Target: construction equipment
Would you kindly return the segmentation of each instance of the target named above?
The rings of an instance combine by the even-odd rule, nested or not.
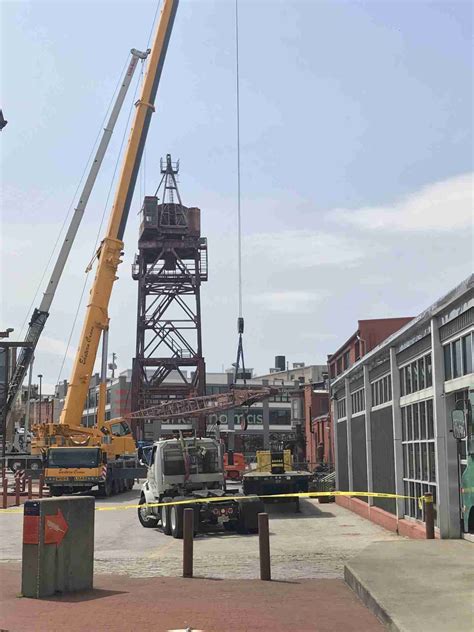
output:
[[[19,456],[15,446],[14,439],[15,434],[11,412],[34,356],[35,350],[48,318],[53,300],[92,191],[110,141],[116,123],[139,60],[145,60],[149,53],[131,49],[131,58],[124,76],[99,144],[73,214],[53,270],[38,308],[34,309],[25,339],[25,345],[20,351],[13,374],[9,381],[5,409],[0,412],[0,419],[7,418],[6,430],[7,453],[15,453],[13,458],[17,461]],[[27,453],[20,455],[27,461]]]
[[[243,453],[233,452],[228,451],[224,455],[224,471],[226,480],[231,481],[239,481],[245,471],[246,467],[245,459]]]
[[[243,494],[250,495],[264,496],[271,495],[288,494],[308,491],[310,482],[312,478],[312,474],[308,471],[294,470],[291,454],[290,450],[273,450],[269,451],[257,451],[257,468],[248,472],[243,475]],[[299,498],[295,498],[296,511],[299,511]],[[273,501],[288,502],[288,499],[279,499],[277,498]]]
[[[97,269],[90,293],[90,298],[63,410],[58,424],[52,423],[34,427],[35,438],[31,449],[45,453],[45,481],[56,494],[99,485],[104,493],[120,491],[124,488],[123,480],[129,480],[141,474],[137,458],[136,446],[127,423],[122,420],[111,420],[91,428],[81,427],[81,420],[101,336],[109,326],[108,307],[124,245],[122,241],[152,114],[154,110],[154,103],[179,0],[164,0],[152,47],[148,59],[148,66],[132,125],[106,233],[97,253]]]
[[[218,528],[241,533],[253,533],[258,531],[258,514],[264,511],[263,502],[256,498],[237,497],[234,493],[231,498],[226,494],[223,468],[222,445],[217,440],[208,438],[181,438],[156,441],[149,452],[147,480],[143,485],[139,503],[138,516],[140,523],[147,528],[155,528],[160,522],[164,534],[179,538],[183,538],[183,511],[188,506],[194,509],[194,528],[196,532]],[[152,504],[174,502],[183,504],[156,507]],[[206,502],[206,498],[220,497],[218,501]],[[185,501],[200,500],[187,506]]]
[[[234,386],[230,391],[214,395],[170,401],[125,415],[125,419],[130,420],[142,419],[167,420],[198,417],[231,409],[235,407],[242,407],[249,406],[277,394],[280,390],[272,387],[240,387]]]

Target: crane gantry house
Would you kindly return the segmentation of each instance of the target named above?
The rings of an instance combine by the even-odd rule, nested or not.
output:
[[[472,419],[472,408],[474,401],[473,348],[474,310],[474,274],[357,361],[331,381],[332,412],[336,459],[337,489],[341,490],[395,493],[408,498],[338,498],[339,503],[382,525],[403,534],[423,537],[423,513],[416,499],[427,492],[433,492],[438,533],[441,538],[459,538],[463,532],[474,531],[474,433]]]

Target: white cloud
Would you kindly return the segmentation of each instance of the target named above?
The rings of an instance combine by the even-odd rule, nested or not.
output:
[[[286,230],[276,233],[259,233],[243,237],[244,260],[254,258],[262,263],[264,261],[268,264],[279,264],[291,268],[309,268],[315,266],[345,264],[352,263],[363,256],[362,249],[346,237],[317,230],[303,230],[291,231]]]
[[[398,201],[391,205],[375,207],[364,207],[357,209],[337,209],[332,212],[332,217],[341,223],[349,223],[364,229],[369,229],[407,231],[448,231],[471,227],[473,220],[474,194],[474,178],[472,173],[467,173],[439,182],[428,185]]]
[[[289,314],[297,314],[310,312],[315,309],[315,304],[321,300],[322,295],[304,291],[291,290],[289,291],[267,292],[249,297],[251,302],[271,311]]]
[[[62,357],[66,354],[66,358],[74,361],[75,355],[75,347],[70,345],[68,349],[66,342],[48,336],[42,335],[38,342],[37,351],[50,354],[55,355]]]

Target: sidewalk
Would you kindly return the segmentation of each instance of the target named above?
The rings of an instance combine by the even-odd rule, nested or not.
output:
[[[380,542],[372,544],[345,565],[345,579],[364,603],[394,632],[472,632],[474,628],[474,544],[463,540],[401,540],[397,542]]]
[[[0,629],[12,632],[80,632],[84,630],[124,632],[146,629],[162,632],[189,627],[206,632],[284,632],[291,630],[302,632],[380,632],[384,629],[373,614],[366,609],[342,580],[334,579],[282,581],[189,579],[156,577],[139,579],[120,575],[96,575],[94,591],[43,600],[19,598],[20,564],[0,564]]]

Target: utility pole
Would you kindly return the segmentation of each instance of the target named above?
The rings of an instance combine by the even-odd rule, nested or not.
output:
[[[25,441],[26,441],[30,426],[30,416],[31,394],[32,378],[34,359],[33,355],[29,368],[28,386],[27,395],[26,409],[24,429],[25,435]]]
[[[43,374],[38,374],[39,382],[39,410],[38,423],[41,424],[42,412],[42,405],[41,407],[42,401],[42,382]]]

